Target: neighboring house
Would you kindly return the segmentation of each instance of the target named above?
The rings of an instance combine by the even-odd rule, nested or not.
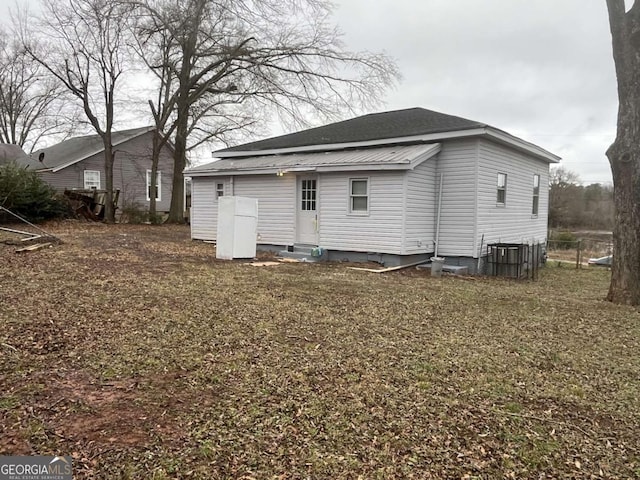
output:
[[[485,124],[420,108],[367,115],[324,126],[213,152],[220,160],[185,171],[192,179],[191,235],[193,239],[216,240],[217,198],[225,194],[258,198],[258,243],[264,248],[290,247],[299,244],[320,246],[329,251],[329,259],[372,260],[395,264],[428,258],[435,253],[446,258],[447,264],[467,265],[474,271],[478,256],[485,256],[488,242],[545,242],[547,233],[549,164],[559,161],[559,157],[537,146]]]
[[[104,164],[104,147],[101,137],[96,134],[69,139],[53,146],[36,151],[30,155],[18,159],[18,163],[35,170],[42,179],[61,192],[67,189],[106,189],[106,182]],[[119,207],[132,206],[144,209],[149,207],[152,155],[152,146],[154,127],[144,127],[112,133],[112,139],[115,155],[113,171],[113,189],[120,189]],[[169,211],[171,197],[173,172],[173,146],[167,145],[162,149],[158,167],[156,196],[158,213]]]
[[[0,166],[8,163],[24,156],[27,155],[20,146],[13,144],[4,144],[0,143]]]

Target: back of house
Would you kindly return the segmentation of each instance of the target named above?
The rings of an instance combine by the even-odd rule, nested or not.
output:
[[[219,160],[185,171],[192,179],[191,233],[194,239],[217,240],[217,199],[226,194],[258,198],[258,243],[260,248],[276,250],[318,246],[328,253],[328,259],[372,260],[391,265],[426,259],[436,254],[447,258],[447,263],[467,266],[474,272],[479,257],[486,257],[487,245],[498,242],[527,243],[545,242],[547,234],[549,165],[560,158],[539,147],[486,124],[420,108],[367,115],[312,129],[237,146],[215,152]]]
[[[151,196],[155,193],[157,204],[157,212],[168,212],[170,204],[173,176],[173,147],[169,143],[164,147],[160,154],[155,192],[151,191],[152,152],[154,127],[143,127],[113,133],[112,143],[114,148],[113,183],[114,190],[119,190],[119,209],[130,208],[148,210]],[[72,138],[52,146],[34,152],[30,155],[18,159],[19,164],[36,171],[41,178],[59,191],[70,190],[102,190],[106,188],[104,146],[101,137],[96,134]]]

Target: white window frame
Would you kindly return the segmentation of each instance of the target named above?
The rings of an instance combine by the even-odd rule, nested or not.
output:
[[[299,205],[300,211],[307,212],[316,212],[318,203],[318,178],[302,178],[300,181],[300,192]]]
[[[539,209],[540,187],[540,174],[533,174],[533,189],[532,212],[532,216],[537,217],[539,213]]]
[[[370,210],[370,181],[369,177],[355,177],[353,178],[349,178],[349,182],[348,189],[349,193],[348,198],[348,208],[349,214],[354,215],[368,215]],[[353,182],[366,182],[366,194],[353,194]],[[366,198],[367,204],[366,210],[357,210],[353,208],[353,202],[354,198]]]
[[[500,171],[497,175],[496,206],[506,206],[507,193],[508,179],[508,175]],[[500,198],[500,194],[501,190],[503,193],[503,198],[501,202]],[[505,179],[501,186],[501,178]]]
[[[157,196],[156,201],[161,201],[162,196],[161,193],[162,190],[161,185],[162,185],[161,180],[161,171],[158,170],[156,173],[156,180]],[[146,173],[146,200],[150,202],[150,197],[149,193],[151,185],[151,170],[147,168]]]
[[[84,189],[88,190],[94,188],[100,190],[101,188],[101,178],[100,171],[92,170],[84,170],[83,181]],[[88,179],[87,176],[97,176],[97,186],[95,179]]]
[[[224,186],[224,182],[219,182],[221,183],[216,182],[216,199],[220,198],[220,197],[224,196],[224,192],[225,190]]]

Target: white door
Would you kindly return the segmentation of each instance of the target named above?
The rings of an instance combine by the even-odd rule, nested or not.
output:
[[[297,197],[297,242],[305,244],[317,245],[317,226],[318,222],[317,209],[317,201],[318,197],[317,186],[317,177],[304,176],[297,179],[298,186],[297,187],[298,192]]]

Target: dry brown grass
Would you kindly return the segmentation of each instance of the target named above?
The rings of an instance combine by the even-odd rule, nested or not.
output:
[[[66,242],[53,248],[18,256],[12,246],[0,245],[0,454],[73,454],[76,478],[638,478],[640,474],[640,312],[604,302],[609,271],[544,268],[538,282],[517,282],[495,279],[432,278],[414,269],[381,275],[349,270],[342,264],[284,264],[273,267],[253,267],[241,262],[216,262],[212,245],[189,241],[187,227],[110,226],[69,222],[48,226]]]

